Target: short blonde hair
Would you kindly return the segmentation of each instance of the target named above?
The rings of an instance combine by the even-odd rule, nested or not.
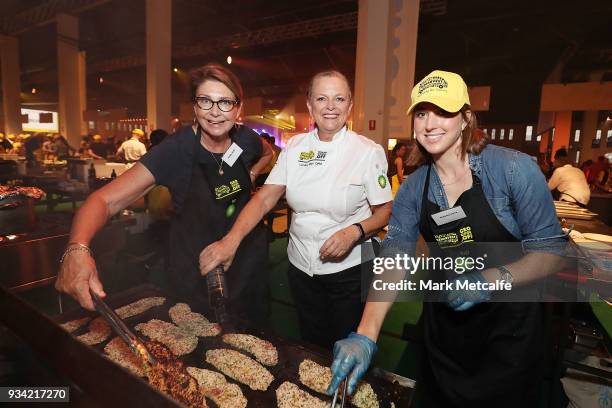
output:
[[[312,95],[312,91],[314,84],[314,82],[318,79],[326,77],[337,77],[345,82],[349,91],[349,99],[352,99],[352,92],[351,87],[348,80],[344,74],[339,71],[335,70],[329,70],[325,71],[322,71],[314,75],[311,79],[308,87],[307,96],[309,100]]]

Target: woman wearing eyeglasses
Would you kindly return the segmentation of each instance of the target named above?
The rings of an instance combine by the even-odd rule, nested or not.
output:
[[[363,308],[361,297],[362,270],[371,271],[372,251],[362,251],[362,243],[388,222],[391,209],[391,191],[387,177],[387,162],[383,148],[372,141],[349,130],[346,125],[352,106],[352,97],[349,85],[344,75],[336,71],[320,72],[312,78],[307,97],[307,107],[317,126],[314,130],[291,138],[263,186],[245,209],[230,232],[220,241],[206,248],[200,258],[202,273],[206,273],[221,263],[226,266],[241,261],[236,251],[241,242],[247,242],[249,232],[284,194],[293,212],[289,233],[288,254],[289,262],[288,275],[289,285],[298,311],[302,339],[329,349],[335,341],[346,336],[357,327]]]
[[[104,297],[95,263],[88,246],[92,238],[110,217],[157,185],[164,185],[171,190],[175,214],[171,222],[166,273],[169,285],[177,295],[196,302],[206,293],[205,284],[199,272],[198,257],[202,249],[225,235],[249,200],[253,180],[272,157],[271,149],[251,129],[235,124],[242,107],[242,87],[236,76],[221,65],[209,64],[192,72],[191,85],[194,114],[193,124],[182,128],[146,155],[133,167],[111,183],[91,194],[75,217],[70,237],[56,285],[56,289],[74,296],[84,308],[93,309],[89,289]],[[267,261],[267,243],[264,227],[260,224],[254,228],[250,235],[238,249],[238,257],[226,275],[230,302],[230,310],[252,320],[259,320],[264,313],[265,280],[255,275],[264,268]]]

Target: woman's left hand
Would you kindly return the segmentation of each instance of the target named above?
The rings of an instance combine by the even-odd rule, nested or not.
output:
[[[237,246],[229,242],[225,239],[222,239],[207,246],[200,254],[199,258],[200,274],[205,275],[219,265],[223,265],[224,271],[227,271],[232,263],[234,257],[237,249]]]
[[[324,243],[320,249],[320,259],[327,259],[340,258],[348,253],[359,239],[361,235],[359,230],[356,226],[352,225],[334,233],[330,238],[328,238]]]

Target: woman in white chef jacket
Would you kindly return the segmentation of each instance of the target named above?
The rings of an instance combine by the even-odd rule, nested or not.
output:
[[[299,314],[302,339],[326,347],[331,347],[335,341],[346,336],[357,327],[363,307],[361,299],[361,271],[371,273],[372,252],[362,254],[361,245],[371,235],[387,224],[391,210],[392,195],[387,176],[387,161],[383,148],[372,141],[347,129],[346,122],[352,107],[352,96],[346,76],[336,71],[327,71],[316,74],[311,80],[307,97],[307,106],[317,128],[308,133],[297,135],[290,139],[265,183],[245,208],[228,234],[221,240],[205,248],[200,255],[200,268],[203,275],[221,263],[227,270],[241,241],[257,223],[277,202],[284,194],[293,213],[289,234],[288,255],[289,261],[288,278],[293,297]]]

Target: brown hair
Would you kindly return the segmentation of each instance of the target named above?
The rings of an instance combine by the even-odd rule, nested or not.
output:
[[[346,84],[349,91],[349,99],[352,99],[352,92],[350,84],[348,80],[345,75],[340,72],[336,70],[329,70],[325,71],[322,71],[314,75],[311,79],[308,87],[307,96],[309,100],[312,95],[312,91],[315,81],[320,78],[327,77],[337,77],[343,80]]]
[[[211,80],[220,82],[227,86],[232,92],[239,103],[243,100],[243,89],[240,81],[235,74],[224,66],[214,63],[209,63],[199,68],[195,69],[190,72],[191,98],[195,100],[198,87],[207,80]]]
[[[466,111],[470,110],[470,106],[466,104],[460,111],[463,118],[467,124],[461,133],[462,140],[461,147],[461,159],[465,158],[466,153],[470,153],[475,155],[479,155],[489,141],[488,135],[477,126],[477,118],[475,112],[471,111],[471,119],[468,120]],[[424,161],[430,162],[432,161],[432,157],[420,143],[415,139],[419,154],[417,154],[420,163]],[[414,109],[413,112],[413,116],[416,109]]]

